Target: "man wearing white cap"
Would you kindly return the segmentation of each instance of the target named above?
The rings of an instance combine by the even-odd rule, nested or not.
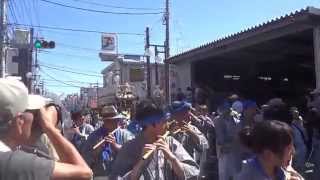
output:
[[[21,82],[13,80],[4,79],[0,79],[0,180],[24,180],[69,179],[90,179],[92,175],[91,171],[74,147],[67,141],[53,125],[51,122],[56,118],[56,113],[54,109],[44,109],[43,106],[40,110],[40,117],[38,122],[42,131],[47,134],[49,138],[52,142],[61,158],[59,163],[52,160],[36,156],[38,155],[36,151],[32,154],[21,151],[17,147],[29,140],[32,133],[32,125],[34,122],[34,118],[32,113],[26,111],[30,105],[38,105],[36,101],[32,102],[28,101],[28,90]]]

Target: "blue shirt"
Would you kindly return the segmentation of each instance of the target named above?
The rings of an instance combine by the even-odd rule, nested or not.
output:
[[[254,158],[247,160],[246,163],[243,164],[243,167],[240,173],[236,176],[235,180],[273,180],[272,178],[267,175],[258,159],[259,158],[254,157]],[[285,180],[286,178],[284,171],[280,168],[278,168],[276,174],[277,178],[275,179],[280,180]]]

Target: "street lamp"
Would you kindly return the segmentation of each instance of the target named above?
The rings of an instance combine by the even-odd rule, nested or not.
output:
[[[155,62],[157,63],[161,63],[162,62],[162,58],[159,56],[155,56]]]
[[[146,48],[145,51],[144,56],[149,57],[153,54],[152,53],[150,49],[151,48]]]
[[[27,72],[26,74],[26,78],[29,79],[33,78],[32,77],[32,72]]]
[[[25,76],[26,76],[27,82],[27,86],[30,93],[32,93],[32,80],[33,76],[32,72],[27,72]]]

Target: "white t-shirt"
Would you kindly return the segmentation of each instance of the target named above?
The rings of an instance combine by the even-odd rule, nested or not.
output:
[[[10,147],[8,147],[5,143],[0,140],[0,152],[7,152],[12,151]]]

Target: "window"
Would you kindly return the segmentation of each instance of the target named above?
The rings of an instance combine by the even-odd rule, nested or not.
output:
[[[130,82],[144,81],[144,77],[145,77],[144,73],[144,69],[138,68],[130,68],[130,72],[129,70],[130,76]]]

